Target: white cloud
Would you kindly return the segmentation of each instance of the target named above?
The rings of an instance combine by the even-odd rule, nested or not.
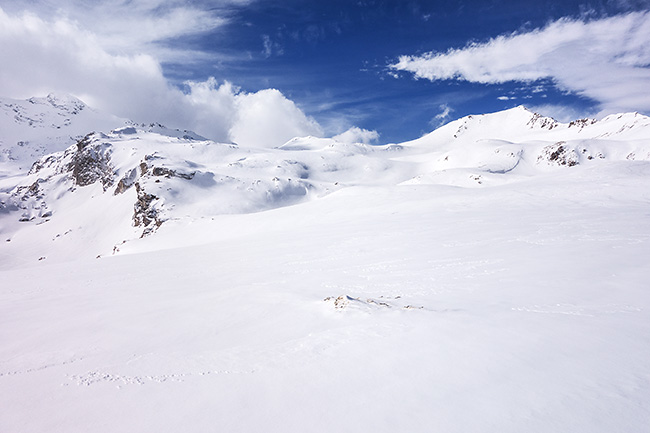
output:
[[[484,43],[473,43],[461,49],[453,49],[443,53],[432,52],[421,56],[403,56],[390,68],[410,72],[418,78],[433,80],[457,79],[481,83],[501,83],[509,81],[532,81],[552,78],[560,88],[591,98],[599,102],[604,112],[627,111],[633,110],[650,111],[650,12],[636,12],[617,16],[587,21],[561,19],[533,31],[499,36]]]
[[[434,117],[437,119],[442,120],[444,120],[443,121],[450,117],[450,115],[454,110],[446,104],[442,104],[438,107],[443,111]]]
[[[27,4],[20,2],[11,2],[6,5],[6,9],[16,14],[28,13],[34,16],[52,18],[56,21],[73,23],[77,28],[92,33],[103,49],[112,54],[131,55],[146,52],[160,61],[182,63],[206,57],[206,53],[194,50],[187,50],[186,47],[174,48],[166,42],[185,36],[200,34],[215,30],[228,22],[227,9],[238,3],[246,3],[250,1],[220,0],[218,8],[213,5],[204,5],[200,2],[188,2],[180,0],[140,0],[136,1],[110,0],[83,2],[72,0],[59,0],[55,2],[44,0],[32,0]]]
[[[264,48],[263,53],[266,58],[268,58],[272,55],[273,51],[273,47],[272,42],[269,36],[267,35],[262,35],[263,42],[263,46]]]
[[[235,120],[236,114],[236,103],[235,99],[240,90],[228,82],[219,85],[213,77],[204,82],[186,82],[189,91],[185,96],[184,101],[187,105],[184,111],[192,114],[186,121],[186,128],[194,129],[201,134],[213,139],[221,141],[232,141],[229,132]]]
[[[42,96],[53,91],[69,93],[79,97],[90,105],[108,112],[140,122],[161,122],[170,127],[188,128],[216,140],[237,142],[243,145],[277,146],[298,135],[322,135],[322,130],[315,120],[307,116],[292,102],[275,89],[268,89],[253,93],[243,92],[228,82],[220,84],[213,78],[203,82],[187,82],[187,94],[171,85],[164,76],[159,60],[152,54],[132,53],[115,54],[105,47],[101,36],[81,27],[77,22],[66,18],[59,18],[49,21],[29,13],[11,15],[0,9],[0,95],[17,98]],[[179,34],[180,30],[173,29],[164,35]],[[150,6],[159,2],[151,1]]]
[[[235,96],[235,118],[232,126],[229,131],[230,136],[233,141],[242,145],[264,147],[271,147],[280,146],[293,137],[311,135],[320,136],[324,132],[315,120],[305,115],[292,101],[288,99],[279,91],[275,89],[265,89],[254,93],[240,93]]]
[[[32,14],[25,14],[15,17],[10,16],[0,9],[0,60],[2,64],[0,71],[0,96],[26,97],[56,91],[66,92],[85,97],[88,101],[121,116],[132,117],[150,107],[159,116],[175,96],[164,78],[159,64],[153,57],[144,54],[132,55],[111,55],[101,47],[96,35],[80,28],[73,22],[61,19],[47,22]]]
[[[357,143],[370,144],[377,141],[379,138],[379,134],[377,131],[364,129],[357,127],[352,127],[342,133],[332,137],[336,140],[343,143]]]
[[[186,82],[189,90],[185,101],[192,116],[188,121],[196,130],[213,138],[232,141],[244,146],[267,147],[277,147],[297,136],[321,136],[323,132],[319,124],[312,118],[304,114],[295,104],[276,89],[266,89],[251,93],[244,92],[227,81],[221,85],[213,77],[204,82]]]
[[[437,128],[443,125],[451,118],[451,114],[455,110],[446,104],[441,104],[438,108],[442,111],[433,117],[429,122],[432,127]]]
[[[284,54],[284,50],[281,44],[277,42],[273,41],[269,35],[264,34],[262,37],[263,45],[263,49],[262,53],[266,59],[274,55],[280,56]]]

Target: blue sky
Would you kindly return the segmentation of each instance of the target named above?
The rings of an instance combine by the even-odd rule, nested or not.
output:
[[[10,31],[0,32],[0,61],[14,66],[0,73],[0,91],[4,96],[25,97],[48,91],[68,92],[118,115],[147,120],[149,116],[223,140],[254,140],[277,133],[276,141],[297,133],[332,136],[353,128],[361,141],[397,142],[415,138],[448,121],[470,114],[496,111],[523,104],[562,121],[623,111],[650,112],[650,2],[646,1],[361,1],[237,0],[187,2],[178,0],[106,1],[94,2],[33,0],[22,2],[0,0],[1,19]],[[243,134],[257,123],[271,129],[257,138]],[[24,74],[27,69],[42,68],[50,74]],[[98,73],[96,65],[88,65],[89,57],[106,66]],[[13,51],[6,46],[10,43],[20,46]]]
[[[383,141],[405,140],[431,130],[442,122],[468,114],[495,111],[521,104],[541,105],[549,103],[566,104],[581,112],[593,111],[593,101],[555,89],[550,79],[527,83],[517,82],[487,85],[455,80],[417,80],[407,73],[396,79],[388,66],[401,55],[461,48],[471,41],[483,41],[492,37],[522,29],[544,26],[548,21],[566,16],[577,16],[591,9],[583,4],[568,2],[547,2],[515,1],[511,2],[343,1],[266,1],[263,6],[244,8],[225,29],[226,38],[221,34],[205,35],[194,42],[231,55],[237,60],[216,65],[208,62],[191,71],[193,79],[204,79],[208,76],[222,77],[250,90],[273,86],[298,103],[323,124],[347,119],[364,128],[379,130]],[[187,69],[181,67],[169,73],[179,82],[187,79]],[[447,118],[435,118],[445,112],[445,106],[452,110]],[[237,59],[240,52],[250,53],[250,59]],[[598,6],[599,13],[617,9]],[[510,100],[496,99],[505,96],[518,98]]]

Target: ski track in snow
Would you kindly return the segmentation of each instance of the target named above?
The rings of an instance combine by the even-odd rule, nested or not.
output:
[[[89,386],[102,383],[106,383],[115,384],[118,389],[125,385],[144,385],[148,383],[183,382],[192,377],[226,374],[254,374],[254,370],[249,371],[213,370],[209,370],[196,373],[183,373],[160,375],[128,376],[97,371],[89,372],[80,376],[72,375],[67,378],[79,386]],[[69,385],[64,382],[63,386]]]

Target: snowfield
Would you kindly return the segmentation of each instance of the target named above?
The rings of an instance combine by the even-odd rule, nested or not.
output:
[[[412,142],[382,146],[351,145],[314,137],[297,138],[278,148],[249,148],[208,141],[192,133],[128,124],[82,136],[69,147],[44,154],[28,173],[7,162],[0,178],[0,432],[200,432],[209,431],[242,432],[644,432],[650,424],[650,118],[632,113],[563,125],[519,107],[503,112],[460,119]]]

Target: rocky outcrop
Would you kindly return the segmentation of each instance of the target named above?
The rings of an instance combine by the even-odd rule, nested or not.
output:
[[[4,209],[10,211],[21,211],[21,215],[18,219],[19,222],[28,222],[36,220],[43,222],[47,221],[52,215],[52,211],[48,209],[47,204],[44,199],[44,192],[41,187],[38,180],[29,185],[21,186],[16,187],[9,197],[9,200],[0,203],[0,209]]]
[[[97,182],[101,183],[104,191],[113,184],[114,175],[110,160],[111,144],[101,142],[102,134],[90,133],[63,152],[58,152],[41,158],[32,164],[28,174],[33,180],[29,184],[17,186],[10,194],[9,199],[3,202],[2,209],[22,211],[18,220],[22,222],[37,221],[38,223],[47,221],[51,217],[53,212],[49,209],[46,201],[50,189],[54,184],[63,182],[72,183],[68,190],[73,191],[75,186],[81,187],[91,185]]]
[[[149,162],[161,158],[154,155],[146,155],[144,160],[139,165],[140,171],[140,175],[144,176],[150,173],[152,176],[159,177],[163,176],[166,178],[176,177],[188,180],[191,180],[195,176],[196,172],[184,173],[178,171],[161,165],[150,165]]]
[[[72,154],[71,161],[66,168],[72,175],[75,185],[82,186],[90,185],[98,181],[102,183],[104,191],[113,185],[114,175],[110,162],[110,144],[98,143],[95,135],[92,133],[87,135],[76,143],[76,151]]]
[[[581,119],[580,119],[572,121],[568,124],[568,128],[576,127],[580,129],[582,129],[587,126],[597,123],[597,120],[593,119],[585,118]]]
[[[159,197],[146,192],[139,182],[135,182],[135,186],[137,195],[137,200],[134,206],[133,222],[135,227],[143,227],[145,228],[141,236],[144,237],[152,233],[163,224],[163,220],[157,207],[156,208],[156,203],[159,199]]]
[[[136,168],[130,170],[120,179],[114,192],[114,195],[122,194],[124,192],[132,186],[133,186],[138,177],[138,172]]]
[[[544,147],[541,155],[537,158],[538,163],[542,161],[546,161],[554,164],[571,167],[572,166],[578,165],[579,161],[578,155],[574,149],[570,149],[566,144],[566,142],[561,141],[545,147]]]
[[[545,129],[552,130],[560,124],[553,119],[549,117],[545,117],[538,113],[532,113],[531,119],[527,124],[532,128],[537,127],[541,129]]]

